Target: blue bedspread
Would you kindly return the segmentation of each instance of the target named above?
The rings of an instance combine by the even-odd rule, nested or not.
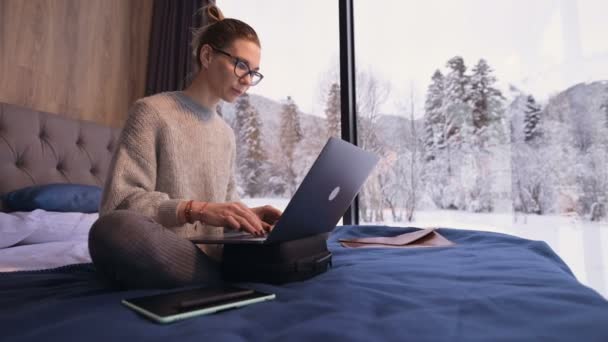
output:
[[[276,293],[276,300],[208,316],[202,316],[168,325],[155,324],[121,305],[122,298],[159,292],[150,290],[142,291],[114,292],[103,288],[96,282],[93,265],[76,265],[43,272],[17,272],[0,274],[0,309],[1,341],[85,340],[90,341],[137,340],[164,341],[406,341],[608,341],[608,302],[594,291],[580,284],[561,260],[544,242],[532,241],[501,234],[440,228],[440,233],[458,245],[452,247],[420,249],[345,249],[337,243],[338,238],[350,237],[398,235],[413,229],[375,226],[348,227],[337,228],[330,238],[330,248],[334,254],[334,268],[328,272],[310,280],[279,286],[260,284],[247,284],[257,289]]]

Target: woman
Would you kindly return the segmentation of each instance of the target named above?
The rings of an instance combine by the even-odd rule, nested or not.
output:
[[[125,288],[166,287],[219,282],[217,263],[221,256],[221,246],[196,246],[187,240],[188,236],[206,234],[222,234],[223,227],[242,230],[258,235],[265,234],[282,213],[271,206],[249,208],[239,202],[235,184],[235,139],[232,130],[214,110],[220,100],[232,102],[263,78],[259,71],[260,45],[256,32],[248,25],[236,19],[225,19],[217,7],[213,5],[206,8],[211,23],[197,32],[193,41],[193,50],[198,69],[192,83],[184,91],[163,93],[139,100],[132,107],[111,164],[103,195],[99,220],[93,225],[89,237],[89,246],[92,259],[100,275],[113,284]]]

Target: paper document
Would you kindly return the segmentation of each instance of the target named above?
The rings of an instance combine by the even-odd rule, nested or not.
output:
[[[371,237],[352,239],[340,239],[342,246],[354,248],[357,247],[391,247],[395,248],[412,247],[430,247],[451,246],[455,244],[438,233],[435,228],[427,228],[391,237]]]

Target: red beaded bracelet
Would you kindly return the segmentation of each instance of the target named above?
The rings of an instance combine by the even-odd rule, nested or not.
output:
[[[193,200],[190,200],[186,205],[184,213],[185,217],[187,223],[193,223],[192,220],[192,208]]]

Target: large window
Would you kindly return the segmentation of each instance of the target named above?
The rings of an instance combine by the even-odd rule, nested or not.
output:
[[[479,0],[439,1],[360,1],[354,0],[358,136],[360,145],[383,156],[382,161],[364,188],[360,202],[360,217],[363,223],[450,227],[497,231],[545,241],[568,263],[579,280],[608,296],[608,39],[607,2],[600,0],[483,1]]]
[[[237,158],[239,191],[244,202],[251,206],[271,204],[281,209],[285,208],[289,200],[328,138],[336,133],[340,121],[339,76],[339,37],[338,4],[322,0],[305,1],[259,0],[254,1],[222,0],[217,2],[226,17],[238,18],[250,24],[257,32],[261,41],[262,53],[260,72],[264,75],[263,81],[248,91],[248,95],[240,97],[234,104],[224,103],[221,109],[223,115],[233,128],[237,139]]]
[[[358,145],[383,157],[361,192],[359,204],[360,223],[447,227],[496,231],[547,242],[573,270],[578,279],[608,297],[608,43],[606,39],[608,3],[601,0],[574,0],[428,1],[354,0],[354,29],[356,60],[356,88]],[[258,32],[262,41],[262,82],[234,104],[224,104],[221,112],[234,129],[238,140],[238,173],[241,196],[248,205],[272,204],[283,209],[328,137],[340,135],[339,15],[337,2],[321,0],[298,2],[275,0],[251,1],[223,0],[218,3],[226,15],[248,21]]]

